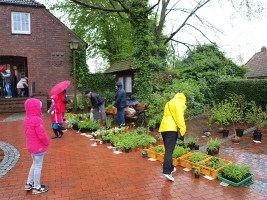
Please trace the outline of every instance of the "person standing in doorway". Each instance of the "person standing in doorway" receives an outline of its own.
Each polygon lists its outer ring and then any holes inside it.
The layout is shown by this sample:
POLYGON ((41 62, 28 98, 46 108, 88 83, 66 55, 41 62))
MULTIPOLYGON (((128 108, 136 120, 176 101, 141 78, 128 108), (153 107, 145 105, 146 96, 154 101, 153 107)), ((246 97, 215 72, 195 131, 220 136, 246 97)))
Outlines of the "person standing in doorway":
POLYGON ((186 109, 186 96, 182 93, 178 93, 174 96, 175 97, 165 104, 163 117, 158 132, 162 134, 162 136, 165 148, 165 152, 163 166, 163 175, 168 179, 171 181, 175 181, 172 175, 172 173, 176 171, 176 168, 173 166, 172 161, 172 156, 176 143, 179 133, 183 138, 186 132, 186 126, 184 118, 184 112, 186 109))
POLYGON ((12 97, 11 86, 12 77, 11 76, 11 72, 8 68, 6 71, 6 74, 5 74, 1 72, 1 74, 5 79, 5 88, 7 92, 7 94, 6 98, 10 98, 12 97))
POLYGON ((92 106, 91 109, 91 113, 93 113, 93 118, 95 121, 98 120, 98 115, 100 110, 102 117, 102 125, 105 126, 106 124, 106 120, 105 103, 105 99, 98 94, 96 93, 94 93, 89 90, 85 90, 85 97, 86 95, 89 99, 90 98, 92 106))
POLYGON ((30 98, 25 101, 24 105, 26 113, 26 115, 23 121, 24 129, 24 133, 26 137, 26 149, 30 152, 33 162, 30 169, 28 176, 27 182, 25 186, 25 190, 32 190, 32 194, 37 194, 42 193, 48 191, 49 187, 41 184, 40 180, 42 167, 43 163, 43 159, 47 149, 50 143, 50 141, 46 133, 43 120, 41 119, 42 113, 41 108, 43 103, 38 99, 34 98, 30 98))
POLYGON ((125 109, 126 105, 126 93, 122 86, 122 83, 119 81, 117 81, 115 86, 116 90, 117 90, 115 98, 115 102, 113 106, 113 107, 117 108, 117 115, 116 113, 118 124, 118 128, 122 127, 120 126, 125 126, 124 107, 125 109))
POLYGON ((4 89, 5 85, 4 78, 1 73, 0 77, 1 75, 0 80, 0 98, 4 98, 5 96, 5 87, 4 89))
POLYGON ((17 84, 17 89, 21 90, 19 92, 19 97, 24 97, 26 94, 26 92, 28 89, 27 90, 28 86, 27 80, 28 78, 26 77, 24 78, 23 76, 17 84))

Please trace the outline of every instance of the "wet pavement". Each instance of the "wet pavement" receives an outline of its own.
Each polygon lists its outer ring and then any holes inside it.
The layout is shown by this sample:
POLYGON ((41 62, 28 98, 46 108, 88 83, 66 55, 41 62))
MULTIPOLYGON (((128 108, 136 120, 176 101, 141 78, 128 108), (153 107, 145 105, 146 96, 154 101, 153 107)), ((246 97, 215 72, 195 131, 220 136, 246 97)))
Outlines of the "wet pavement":
MULTIPOLYGON (((52 140, 44 159, 41 182, 50 187, 49 191, 45 193, 37 195, 32 195, 31 192, 24 191, 24 186, 26 182, 29 169, 32 162, 30 155, 25 148, 25 137, 23 133, 23 127, 22 120, 24 117, 24 113, 18 114, 0 114, 0 200, 21 199, 61 199, 144 199, 155 200, 178 199, 217 199, 243 199, 267 199, 267 145, 266 128, 264 128, 261 144, 257 144, 253 142, 252 134, 253 128, 242 125, 246 130, 239 144, 232 143, 231 138, 233 135, 232 127, 229 127, 230 133, 228 138, 223 138, 221 133, 216 132, 218 127, 214 124, 211 130, 211 137, 221 139, 222 143, 218 157, 233 161, 239 164, 244 163, 252 167, 253 179, 242 186, 236 187, 230 185, 226 187, 221 185, 219 179, 209 180, 201 176, 200 179, 194 179, 192 171, 186 172, 178 165, 177 170, 173 175, 175 181, 171 182, 162 176, 162 163, 158 161, 150 161, 141 157, 140 151, 135 152, 116 154, 107 147, 111 144, 104 144, 96 146, 91 145, 95 142, 73 130, 68 130, 61 139, 52 140)), ((203 135, 203 129, 206 123, 206 117, 202 115, 186 122, 188 128, 187 133, 199 137, 200 151, 206 152, 205 146, 207 139, 203 135)), ((51 138, 54 133, 50 127, 50 118, 46 113, 43 117, 48 136, 51 138)))

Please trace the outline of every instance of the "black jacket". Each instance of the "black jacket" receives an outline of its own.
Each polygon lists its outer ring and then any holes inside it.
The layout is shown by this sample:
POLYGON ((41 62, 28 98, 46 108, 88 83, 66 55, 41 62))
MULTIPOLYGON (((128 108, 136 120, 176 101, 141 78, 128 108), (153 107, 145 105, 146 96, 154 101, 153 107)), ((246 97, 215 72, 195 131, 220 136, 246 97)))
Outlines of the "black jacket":
POLYGON ((91 96, 90 101, 91 99, 92 108, 95 108, 101 105, 105 102, 105 99, 98 94, 91 92, 91 96))

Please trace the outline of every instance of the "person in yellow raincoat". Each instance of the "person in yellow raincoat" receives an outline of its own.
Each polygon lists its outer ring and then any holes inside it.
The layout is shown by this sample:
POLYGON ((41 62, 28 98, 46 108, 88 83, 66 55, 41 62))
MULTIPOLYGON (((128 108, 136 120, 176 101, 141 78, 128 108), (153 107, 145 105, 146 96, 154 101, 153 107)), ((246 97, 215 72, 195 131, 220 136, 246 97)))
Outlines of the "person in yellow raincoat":
POLYGON ((182 93, 177 93, 170 101, 165 104, 163 117, 159 128, 159 132, 162 134, 163 142, 164 140, 165 151, 163 167, 163 175, 167 178, 172 181, 174 181, 174 179, 172 175, 172 173, 176 171, 176 169, 172 164, 172 156, 176 143, 178 136, 177 132, 179 128, 179 132, 182 137, 185 135, 186 131, 186 126, 184 118, 184 112, 186 109, 186 96, 182 93))

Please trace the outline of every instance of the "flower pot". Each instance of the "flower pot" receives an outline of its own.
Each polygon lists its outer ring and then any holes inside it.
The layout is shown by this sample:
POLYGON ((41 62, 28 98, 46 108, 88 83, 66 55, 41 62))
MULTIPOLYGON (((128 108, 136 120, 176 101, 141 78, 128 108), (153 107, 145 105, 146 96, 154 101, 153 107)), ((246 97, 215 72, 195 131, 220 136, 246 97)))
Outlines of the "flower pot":
POLYGON ((130 148, 126 148, 128 149, 125 149, 125 153, 129 153, 130 152, 130 148))
POLYGON ((253 140, 257 141, 261 141, 262 134, 260 135, 253 135, 254 140, 253 138, 253 140))
POLYGON ((200 178, 200 174, 196 173, 194 173, 195 178, 198 179, 200 178))
POLYGON ((243 136, 244 129, 236 129, 236 136, 241 137, 243 136))
POLYGON ((142 158, 147 158, 147 154, 142 154, 142 158))
POLYGON ((223 137, 228 137, 229 133, 229 130, 225 130, 225 129, 221 132, 223 133, 223 137))
POLYGON ((207 154, 213 156, 214 156, 214 155, 219 153, 219 148, 216 150, 209 150, 207 147, 207 154))

